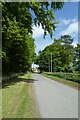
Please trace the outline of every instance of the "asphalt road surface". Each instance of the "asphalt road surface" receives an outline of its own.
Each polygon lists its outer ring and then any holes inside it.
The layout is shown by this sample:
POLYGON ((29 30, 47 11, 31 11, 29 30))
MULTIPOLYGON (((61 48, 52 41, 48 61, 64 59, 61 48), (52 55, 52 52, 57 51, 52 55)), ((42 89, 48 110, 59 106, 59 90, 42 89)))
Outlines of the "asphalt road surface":
POLYGON ((55 81, 48 78, 44 77, 39 74, 33 74, 32 77, 33 75, 33 79, 35 79, 35 82, 34 82, 36 97, 37 101, 40 114, 40 117, 43 118, 78 118, 78 91, 73 88, 72 88, 68 86, 55 81))

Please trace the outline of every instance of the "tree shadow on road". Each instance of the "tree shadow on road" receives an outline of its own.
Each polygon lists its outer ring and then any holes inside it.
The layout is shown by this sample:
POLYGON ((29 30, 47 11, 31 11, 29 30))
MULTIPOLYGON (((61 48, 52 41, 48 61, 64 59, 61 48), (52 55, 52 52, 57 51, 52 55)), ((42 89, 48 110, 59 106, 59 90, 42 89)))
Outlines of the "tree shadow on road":
POLYGON ((14 77, 14 78, 3 80, 2 81, 2 87, 3 89, 15 84, 20 82, 33 83, 38 80, 33 79, 29 79, 23 78, 14 77))

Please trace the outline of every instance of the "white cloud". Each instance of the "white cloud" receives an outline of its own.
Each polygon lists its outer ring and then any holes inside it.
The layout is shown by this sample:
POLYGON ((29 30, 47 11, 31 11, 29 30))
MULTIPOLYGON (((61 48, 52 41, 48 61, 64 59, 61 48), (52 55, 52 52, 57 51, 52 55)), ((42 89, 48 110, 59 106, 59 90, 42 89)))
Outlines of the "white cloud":
POLYGON ((72 23, 66 28, 68 29, 66 29, 59 34, 61 35, 69 34, 78 33, 78 22, 76 21, 72 23))
POLYGON ((70 20, 63 19, 61 22, 63 22, 61 23, 67 25, 70 24, 70 20))
POLYGON ((77 41, 73 41, 72 46, 73 44, 75 48, 76 47, 78 43, 78 39, 77 41))
POLYGON ((68 25, 72 23, 77 21, 75 17, 74 19, 63 19, 59 21, 61 21, 61 25, 64 25, 62 24, 67 25, 68 25))
POLYGON ((41 25, 38 27, 37 28, 34 24, 33 29, 33 38, 38 38, 42 36, 43 34, 44 36, 44 30, 43 30, 41 25))

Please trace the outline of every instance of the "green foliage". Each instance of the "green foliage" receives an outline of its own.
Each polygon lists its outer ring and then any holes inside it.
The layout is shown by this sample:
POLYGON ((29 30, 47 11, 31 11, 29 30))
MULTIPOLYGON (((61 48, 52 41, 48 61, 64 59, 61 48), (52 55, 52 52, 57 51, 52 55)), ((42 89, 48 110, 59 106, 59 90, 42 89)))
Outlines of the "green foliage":
POLYGON ((3 44, 2 49, 4 54, 3 55, 3 59, 2 57, 3 61, 2 61, 3 63, 3 73, 7 73, 8 75, 8 72, 17 72, 26 71, 30 69, 33 59, 34 51, 34 40, 31 36, 31 35, 28 34, 28 30, 23 27, 20 27, 18 22, 17 22, 15 17, 14 17, 12 22, 9 18, 7 18, 8 26, 7 28, 6 25, 3 25, 2 31, 3 37, 3 44))
POLYGON ((18 3, 12 2, 3 2, 2 5, 2 39, 3 37, 2 44, 2 52, 0 52, 0 56, 2 56, 3 72, 3 73, 7 74, 11 72, 19 72, 26 71, 30 70, 32 62, 33 62, 35 54, 34 51, 35 46, 34 44, 34 40, 32 37, 32 28, 33 24, 40 26, 41 25, 44 30, 44 38, 47 32, 48 32, 52 38, 52 32, 56 29, 56 25, 57 23, 53 21, 55 20, 54 13, 55 10, 60 10, 63 6, 64 3, 48 2, 16 2, 18 3))
POLYGON ((60 38, 63 44, 64 44, 64 48, 67 49, 71 50, 69 49, 71 49, 71 45, 73 41, 73 37, 72 39, 70 35, 62 35, 64 36, 60 36, 62 37, 60 38))
POLYGON ((77 47, 75 47, 75 54, 74 59, 74 63, 76 67, 76 69, 80 74, 80 44, 77 44, 77 47))
MULTIPOLYGON (((48 33, 49 33, 52 38, 52 34, 53 30, 57 29, 56 28, 56 24, 58 23, 54 22, 55 19, 54 14, 55 10, 59 10, 62 9, 64 3, 62 2, 51 2, 53 3, 47 2, 20 2, 14 3, 16 2, 12 2, 10 3, 3 3, 3 5, 2 9, 3 15, 5 20, 7 16, 12 22, 13 20, 13 18, 16 17, 16 21, 20 23, 19 24, 20 26, 28 29, 28 32, 32 34, 32 23, 34 22, 35 25, 39 25, 39 26, 41 25, 44 30, 44 37, 48 31, 48 33), (32 10, 32 14, 31 12, 32 10)), ((5 21, 7 26, 7 21, 8 20, 4 21, 5 24, 5 21)))
POLYGON ((60 71, 65 72, 73 72, 73 62, 72 64, 73 60, 72 54, 73 48, 72 44, 71 46, 72 40, 71 36, 67 35, 63 36, 62 35, 60 39, 54 39, 54 43, 46 47, 43 51, 38 54, 40 54, 36 61, 37 64, 38 62, 40 70, 49 71, 50 71, 51 65, 51 52, 52 54, 52 67, 53 71, 60 72, 60 71), (64 45, 63 43, 64 41, 64 45))
POLYGON ((47 75, 50 76, 54 76, 52 77, 56 76, 54 77, 64 78, 62 79, 67 80, 75 82, 80 83, 79 74, 72 73, 68 73, 58 72, 49 73, 45 72, 46 73, 42 73, 47 75))

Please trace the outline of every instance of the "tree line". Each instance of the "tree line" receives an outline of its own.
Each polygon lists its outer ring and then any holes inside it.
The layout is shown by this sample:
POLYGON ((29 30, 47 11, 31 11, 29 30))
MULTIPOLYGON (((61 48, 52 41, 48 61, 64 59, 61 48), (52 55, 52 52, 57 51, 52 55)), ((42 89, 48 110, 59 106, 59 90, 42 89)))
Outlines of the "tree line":
POLYGON ((77 44, 77 45, 75 48, 72 44, 74 39, 69 35, 64 35, 62 36, 58 39, 54 39, 54 41, 51 45, 47 46, 44 50, 40 51, 39 52, 39 56, 36 56, 36 58, 35 63, 38 64, 39 64, 39 68, 41 71, 42 73, 42 71, 51 72, 51 66, 52 68, 52 72, 67 72, 80 71, 80 44, 77 44))
POLYGON ((2 55, 1 53, 2 61, 2 73, 5 74, 13 73, 18 72, 23 72, 28 71, 31 69, 31 65, 34 59, 35 51, 35 47, 34 40, 32 37, 32 30, 33 32, 32 26, 34 25, 39 26, 41 25, 44 30, 44 36, 45 38, 47 31, 50 35, 51 38, 52 36, 52 32, 56 30, 56 25, 57 23, 53 21, 55 20, 54 13, 57 10, 61 10, 63 7, 64 3, 62 2, 25 2, 12 2, 6 3, 8 2, 3 2, 2 5, 2 55))

